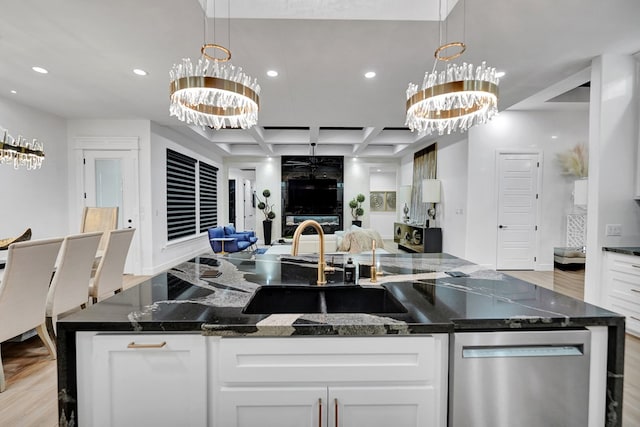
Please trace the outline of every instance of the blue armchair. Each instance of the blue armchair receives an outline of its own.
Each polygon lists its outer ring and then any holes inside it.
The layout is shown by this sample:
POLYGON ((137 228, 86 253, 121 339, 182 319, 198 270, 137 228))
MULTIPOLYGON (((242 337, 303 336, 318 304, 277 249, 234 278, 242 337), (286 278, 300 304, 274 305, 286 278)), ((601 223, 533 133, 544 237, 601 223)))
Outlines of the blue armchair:
POLYGON ((240 241, 245 240, 250 242, 250 247, 257 243, 258 239, 255 235, 255 231, 236 231, 234 224, 228 224, 223 227, 224 231, 225 237, 232 237, 236 238, 240 241))
POLYGON ((223 252, 224 247, 224 252, 237 252, 245 250, 257 242, 257 238, 253 237, 255 240, 251 239, 252 236, 243 233, 249 233, 251 232, 231 233, 225 233, 227 227, 217 227, 208 229, 208 234, 211 248, 216 253, 223 252), (214 240, 220 238, 233 239, 231 240, 225 240, 223 246, 223 242, 219 240, 214 240))

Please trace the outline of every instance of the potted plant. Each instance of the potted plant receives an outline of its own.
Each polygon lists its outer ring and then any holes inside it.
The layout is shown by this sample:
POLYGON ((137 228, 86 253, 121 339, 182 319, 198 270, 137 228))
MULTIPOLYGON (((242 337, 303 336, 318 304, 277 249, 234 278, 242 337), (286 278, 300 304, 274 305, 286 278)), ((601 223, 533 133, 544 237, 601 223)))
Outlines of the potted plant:
POLYGON ((273 212, 273 204, 268 204, 268 199, 271 195, 270 190, 266 189, 262 193, 264 201, 260 200, 257 196, 259 202, 257 206, 263 213, 265 217, 263 221, 263 233, 265 241, 265 244, 271 244, 272 225, 272 221, 276 216, 275 212, 273 212))
POLYGON ((351 209, 351 213, 353 217, 352 224, 361 227, 363 222, 358 218, 364 215, 364 209, 362 208, 362 204, 365 200, 365 196, 360 193, 354 198, 349 202, 349 206, 351 209))

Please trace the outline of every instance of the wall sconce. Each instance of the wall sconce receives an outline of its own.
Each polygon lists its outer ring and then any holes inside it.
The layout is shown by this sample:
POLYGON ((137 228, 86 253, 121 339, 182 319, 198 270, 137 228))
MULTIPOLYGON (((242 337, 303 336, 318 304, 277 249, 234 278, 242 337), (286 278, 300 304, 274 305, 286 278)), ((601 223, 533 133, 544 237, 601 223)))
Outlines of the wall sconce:
POLYGON ((431 203, 434 205, 428 209, 427 213, 429 220, 435 221, 436 212, 435 205, 436 203, 440 203, 441 199, 441 184, 440 180, 436 179, 426 179, 422 181, 422 203, 431 203))

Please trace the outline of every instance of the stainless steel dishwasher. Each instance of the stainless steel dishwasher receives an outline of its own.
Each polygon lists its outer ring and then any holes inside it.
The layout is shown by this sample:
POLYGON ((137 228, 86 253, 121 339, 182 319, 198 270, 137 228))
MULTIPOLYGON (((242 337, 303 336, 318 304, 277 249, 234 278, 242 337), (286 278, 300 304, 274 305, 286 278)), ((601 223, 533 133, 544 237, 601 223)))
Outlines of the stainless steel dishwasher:
POLYGON ((590 331, 582 330, 456 333, 450 345, 450 361, 452 369, 450 376, 449 427, 583 427, 588 425, 590 352, 590 331))

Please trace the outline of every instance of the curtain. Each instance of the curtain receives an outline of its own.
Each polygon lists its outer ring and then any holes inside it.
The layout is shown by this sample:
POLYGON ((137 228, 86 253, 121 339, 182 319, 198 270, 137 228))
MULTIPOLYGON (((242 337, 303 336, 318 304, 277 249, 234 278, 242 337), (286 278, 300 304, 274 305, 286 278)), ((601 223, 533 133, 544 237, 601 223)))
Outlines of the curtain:
POLYGON ((435 143, 424 149, 419 151, 414 154, 413 169, 413 178, 411 200, 410 223, 425 224, 426 227, 428 205, 422 202, 422 181, 425 179, 433 179, 437 178, 437 143, 435 143))

